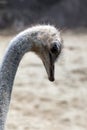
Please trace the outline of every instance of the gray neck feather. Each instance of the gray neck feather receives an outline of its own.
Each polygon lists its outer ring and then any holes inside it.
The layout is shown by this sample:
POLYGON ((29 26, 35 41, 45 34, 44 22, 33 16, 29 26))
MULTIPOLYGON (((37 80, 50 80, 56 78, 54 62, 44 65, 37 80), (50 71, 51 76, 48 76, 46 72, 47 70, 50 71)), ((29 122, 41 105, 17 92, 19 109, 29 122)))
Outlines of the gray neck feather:
POLYGON ((11 42, 8 48, 7 49, 5 54, 1 65, 0 66, 0 130, 4 130, 4 125, 6 118, 7 113, 8 111, 11 95, 11 94, 13 83, 17 69, 20 62, 20 61, 25 53, 31 50, 32 46, 31 42, 32 40, 30 38, 29 31, 28 33, 24 33, 20 35, 19 35, 15 38, 11 42))

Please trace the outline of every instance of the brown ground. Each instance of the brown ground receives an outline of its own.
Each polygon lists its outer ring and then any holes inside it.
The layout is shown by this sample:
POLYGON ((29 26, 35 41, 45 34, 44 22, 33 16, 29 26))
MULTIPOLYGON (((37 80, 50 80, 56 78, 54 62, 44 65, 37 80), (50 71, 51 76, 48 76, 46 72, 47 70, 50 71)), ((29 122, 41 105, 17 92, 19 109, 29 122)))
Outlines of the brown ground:
MULTIPOLYGON (((64 45, 64 49, 59 61, 59 62, 56 63, 56 70, 55 75, 56 79, 54 83, 48 81, 46 73, 42 63, 38 57, 31 53, 25 55, 21 63, 18 71, 16 76, 12 97, 10 108, 8 115, 6 127, 6 130, 87 130, 87 33, 80 34, 68 32, 64 34, 63 33, 64 45)), ((7 46, 9 42, 12 37, 4 36, 0 36, 0 61, 4 51, 4 50, 7 46)))

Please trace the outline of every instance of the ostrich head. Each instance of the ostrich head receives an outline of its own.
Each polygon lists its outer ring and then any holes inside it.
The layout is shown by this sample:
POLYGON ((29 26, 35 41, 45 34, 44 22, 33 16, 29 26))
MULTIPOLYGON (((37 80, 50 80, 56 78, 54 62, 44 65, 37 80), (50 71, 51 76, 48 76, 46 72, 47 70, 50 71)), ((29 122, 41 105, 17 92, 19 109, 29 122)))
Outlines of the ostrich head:
POLYGON ((31 35, 33 36, 31 36, 33 39, 34 45, 33 43, 32 51, 33 51, 41 58, 44 65, 50 81, 54 81, 54 64, 61 52, 62 46, 62 40, 60 34, 60 32, 53 26, 47 25, 43 25, 45 26, 41 26, 33 27, 33 33, 31 35))

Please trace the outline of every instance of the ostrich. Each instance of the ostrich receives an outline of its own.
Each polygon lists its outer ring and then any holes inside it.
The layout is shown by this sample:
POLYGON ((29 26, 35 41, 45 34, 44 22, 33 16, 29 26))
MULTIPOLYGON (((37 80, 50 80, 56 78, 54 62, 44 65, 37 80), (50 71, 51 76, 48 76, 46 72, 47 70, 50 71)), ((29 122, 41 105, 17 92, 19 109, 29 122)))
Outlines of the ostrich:
POLYGON ((16 72, 21 59, 22 59, 23 55, 27 52, 31 51, 36 53, 41 59, 44 65, 50 81, 54 81, 54 64, 60 53, 62 48, 62 42, 59 31, 53 26, 51 25, 38 25, 27 29, 20 33, 14 38, 13 39, 10 43, 7 49, 0 65, 0 130, 4 130, 4 126, 6 121, 6 118, 9 107, 11 96, 12 88, 16 72))

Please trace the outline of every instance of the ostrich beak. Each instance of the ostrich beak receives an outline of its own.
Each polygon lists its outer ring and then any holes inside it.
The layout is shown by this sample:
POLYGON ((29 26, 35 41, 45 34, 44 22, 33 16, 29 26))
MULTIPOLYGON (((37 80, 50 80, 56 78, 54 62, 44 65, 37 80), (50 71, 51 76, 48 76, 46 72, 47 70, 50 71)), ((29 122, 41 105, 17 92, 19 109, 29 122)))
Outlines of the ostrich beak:
POLYGON ((54 63, 51 55, 49 53, 48 55, 46 54, 45 53, 44 58, 42 58, 43 63, 45 67, 46 71, 48 75, 48 79, 52 82, 55 80, 54 77, 54 63), (43 59, 44 59, 44 60, 43 61, 43 59))
POLYGON ((53 82, 55 80, 54 77, 54 65, 51 66, 49 72, 50 70, 49 80, 53 82))

